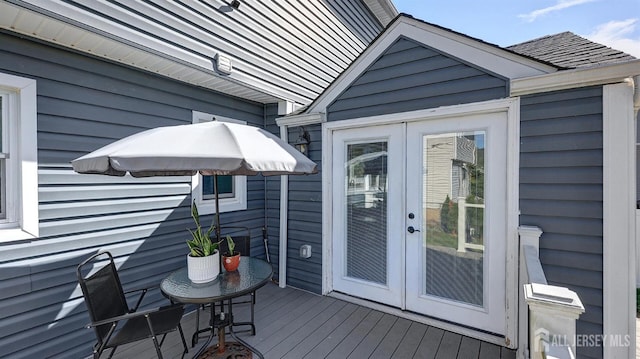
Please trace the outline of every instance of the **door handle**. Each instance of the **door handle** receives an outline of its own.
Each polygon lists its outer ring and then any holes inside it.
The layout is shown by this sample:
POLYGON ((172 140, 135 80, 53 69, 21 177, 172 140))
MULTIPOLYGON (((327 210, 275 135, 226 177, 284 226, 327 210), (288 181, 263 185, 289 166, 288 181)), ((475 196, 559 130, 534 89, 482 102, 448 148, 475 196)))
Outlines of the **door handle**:
POLYGON ((416 229, 412 226, 409 226, 407 229, 407 231, 410 233, 419 232, 421 231, 416 229))

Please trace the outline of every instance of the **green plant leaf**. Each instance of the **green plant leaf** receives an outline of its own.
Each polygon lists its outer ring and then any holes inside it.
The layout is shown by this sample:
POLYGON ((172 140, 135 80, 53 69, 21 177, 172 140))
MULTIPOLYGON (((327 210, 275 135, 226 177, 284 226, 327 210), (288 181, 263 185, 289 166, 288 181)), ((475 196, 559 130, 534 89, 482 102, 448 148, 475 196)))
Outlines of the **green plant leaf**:
POLYGON ((216 226, 212 224, 206 233, 203 233, 202 227, 201 227, 199 215, 195 201, 193 203, 191 214, 196 226, 196 230, 187 229, 193 239, 187 241, 191 256, 200 257, 207 256, 213 254, 217 248, 217 243, 212 243, 210 236, 216 226))

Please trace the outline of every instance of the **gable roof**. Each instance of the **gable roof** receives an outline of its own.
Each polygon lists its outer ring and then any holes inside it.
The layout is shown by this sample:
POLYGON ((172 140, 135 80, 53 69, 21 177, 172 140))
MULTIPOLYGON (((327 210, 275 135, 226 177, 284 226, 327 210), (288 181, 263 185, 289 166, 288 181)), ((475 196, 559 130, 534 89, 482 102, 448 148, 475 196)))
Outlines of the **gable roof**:
POLYGON ((507 49, 526 56, 549 62, 561 67, 570 68, 579 68, 597 65, 618 63, 630 61, 636 59, 633 56, 598 43, 589 40, 568 31, 557 34, 545 36, 518 44, 506 47, 507 49))
POLYGON ((335 80, 308 106, 297 112, 298 116, 308 113, 322 112, 330 102, 344 90, 364 71, 382 55, 391 44, 401 37, 407 38, 431 48, 440 53, 468 62, 493 73, 498 76, 509 79, 522 78, 552 73, 557 71, 561 68, 550 63, 517 53, 452 30, 417 19, 402 12, 335 80))

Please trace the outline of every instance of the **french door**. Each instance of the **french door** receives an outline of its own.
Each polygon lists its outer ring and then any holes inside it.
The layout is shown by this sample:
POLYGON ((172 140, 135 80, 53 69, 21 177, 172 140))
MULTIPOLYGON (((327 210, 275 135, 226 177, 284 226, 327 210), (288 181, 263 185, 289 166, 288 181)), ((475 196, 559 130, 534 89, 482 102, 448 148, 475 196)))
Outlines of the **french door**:
POLYGON ((505 333, 506 191, 507 146, 506 113, 492 113, 367 127, 334 131, 332 149, 333 207, 332 211, 333 289, 351 295, 500 335, 505 333))
POLYGON ((333 266, 334 278, 333 285, 335 290, 389 305, 400 307, 404 305, 403 281, 404 275, 402 268, 396 261, 404 256, 404 232, 401 214, 398 209, 402 206, 402 188, 404 166, 401 160, 404 151, 402 140, 404 128, 400 125, 386 125, 365 129, 352 129, 336 131, 334 135, 333 168, 333 194, 337 204, 333 209, 334 222, 333 235, 333 266))

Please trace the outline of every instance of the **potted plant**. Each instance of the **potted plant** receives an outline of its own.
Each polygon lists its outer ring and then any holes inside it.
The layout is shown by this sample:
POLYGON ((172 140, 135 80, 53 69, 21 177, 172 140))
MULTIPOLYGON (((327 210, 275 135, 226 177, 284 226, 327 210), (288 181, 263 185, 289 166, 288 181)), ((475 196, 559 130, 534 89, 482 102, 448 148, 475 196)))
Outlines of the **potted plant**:
POLYGON ((236 271, 239 265, 240 257, 240 253, 235 251, 235 243, 230 235, 227 235, 226 240, 227 240, 228 252, 223 253, 223 265, 226 271, 231 272, 236 271))
POLYGON ((211 235, 216 228, 214 224, 205 232, 201 225, 197 207, 194 200, 192 207, 191 215, 195 222, 196 226, 195 230, 188 229, 193 239, 186 241, 190 251, 187 257, 188 276, 191 281, 195 283, 205 283, 213 280, 218 276, 220 269, 220 257, 218 249, 219 242, 211 241, 211 235))

